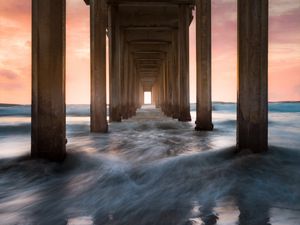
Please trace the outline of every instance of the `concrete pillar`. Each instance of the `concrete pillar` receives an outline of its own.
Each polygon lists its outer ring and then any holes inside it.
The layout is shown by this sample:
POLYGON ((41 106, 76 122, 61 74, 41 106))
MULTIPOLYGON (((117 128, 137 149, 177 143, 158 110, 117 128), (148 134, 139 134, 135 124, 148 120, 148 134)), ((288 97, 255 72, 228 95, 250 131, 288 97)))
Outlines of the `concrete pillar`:
POLYGON ((144 106, 144 91, 143 87, 141 83, 139 83, 139 106, 140 108, 143 104, 144 106))
POLYGON ((121 89, 120 66, 120 35, 119 22, 118 5, 112 4, 109 7, 109 23, 110 39, 109 44, 110 42, 110 78, 109 82, 110 92, 110 108, 109 106, 110 120, 112 122, 121 122, 121 89))
POLYGON ((156 80, 152 87, 152 105, 155 105, 156 109, 158 106, 158 83, 156 80))
MULTIPOLYGON (((126 43, 124 43, 124 53, 122 61, 123 67, 123 73, 122 71, 123 78, 122 76, 123 83, 122 92, 123 90, 122 97, 122 115, 123 119, 127 119, 129 118, 128 111, 128 102, 129 94, 128 96, 129 90, 129 83, 128 85, 129 79, 129 65, 128 48, 128 44, 126 43)), ((123 40, 124 42, 124 39, 123 40)))
POLYGON ((135 70, 134 77, 135 84, 134 91, 135 89, 134 100, 134 115, 136 115, 136 112, 139 107, 140 99, 140 81, 139 74, 137 70, 137 66, 136 61, 134 65, 135 70))
POLYGON ((128 80, 129 86, 128 98, 129 104, 128 112, 130 118, 131 117, 134 115, 134 82, 134 72, 135 74, 134 67, 134 61, 133 54, 129 54, 129 82, 128 80))
POLYGON ((167 98, 166 81, 166 73, 167 61, 166 56, 164 56, 163 63, 162 62, 162 66, 161 70, 162 68, 161 74, 162 72, 162 111, 163 111, 165 115, 166 113, 166 101, 167 103, 166 98, 167 98))
POLYGON ((172 102, 173 88, 173 72, 174 74, 172 59, 172 45, 170 45, 168 46, 167 59, 167 78, 166 82, 167 88, 167 116, 172 117, 173 115, 173 106, 172 102))
POLYGON ((129 87, 128 97, 129 105, 128 111, 129 117, 132 117, 133 115, 133 110, 134 106, 133 102, 134 96, 134 64, 133 54, 130 54, 129 57, 129 79, 128 83, 129 87))
POLYGON ((189 5, 180 4, 179 7, 179 25, 178 38, 179 44, 178 42, 179 74, 180 101, 179 104, 179 116, 178 121, 191 121, 190 109, 189 88, 189 5))
POLYGON ((164 112, 164 68, 163 70, 164 65, 164 61, 162 58, 162 61, 159 72, 159 77, 160 81, 159 84, 160 82, 159 91, 159 100, 161 111, 164 112))
POLYGON ((172 112, 173 110, 173 115, 172 115, 174 119, 178 119, 179 117, 179 88, 178 69, 178 30, 173 30, 172 35, 172 50, 173 62, 172 60, 173 72, 172 76, 173 78, 172 80, 173 84, 173 88, 172 103, 173 107, 172 112))
POLYGON ((155 89, 155 85, 154 83, 151 89, 151 99, 152 97, 151 102, 152 105, 156 105, 156 98, 155 100, 156 96, 155 98, 156 93, 155 89))
POLYGON ((266 151, 268 147, 268 0, 238 0, 238 84, 237 127, 237 146, 238 150, 247 149, 251 149, 251 151, 256 153, 266 151))
POLYGON ((65 106, 65 24, 66 0, 32 0, 32 132, 31 155, 35 158, 43 158, 57 161, 62 160, 66 157, 65 106))
POLYGON ((91 95, 91 132, 107 132, 108 128, 107 121, 106 96, 106 38, 107 16, 107 7, 105 1, 101 0, 90 0, 91 30, 91 95))
POLYGON ((212 117, 212 111, 211 88, 211 0, 196 0, 196 55, 197 77, 196 75, 197 83, 197 107, 196 130, 213 130, 212 117))

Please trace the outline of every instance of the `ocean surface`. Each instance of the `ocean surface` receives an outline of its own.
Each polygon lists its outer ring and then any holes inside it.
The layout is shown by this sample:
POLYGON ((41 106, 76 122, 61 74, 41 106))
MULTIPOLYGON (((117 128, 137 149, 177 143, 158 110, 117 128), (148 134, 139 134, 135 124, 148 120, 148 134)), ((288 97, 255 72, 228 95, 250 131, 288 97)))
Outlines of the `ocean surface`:
POLYGON ((103 224, 112 225, 230 225, 300 225, 300 103, 269 103, 269 152, 260 155, 242 154, 234 154, 236 128, 236 104, 214 103, 213 108, 213 121, 215 129, 211 132, 194 132, 195 105, 191 105, 192 122, 184 123, 165 117, 157 110, 148 106, 139 110, 137 116, 121 123, 110 123, 108 134, 90 134, 89 129, 89 105, 67 105, 67 118, 68 158, 62 163, 56 163, 30 159, 30 106, 0 106, 0 225, 58 225, 62 224, 75 225, 103 224))

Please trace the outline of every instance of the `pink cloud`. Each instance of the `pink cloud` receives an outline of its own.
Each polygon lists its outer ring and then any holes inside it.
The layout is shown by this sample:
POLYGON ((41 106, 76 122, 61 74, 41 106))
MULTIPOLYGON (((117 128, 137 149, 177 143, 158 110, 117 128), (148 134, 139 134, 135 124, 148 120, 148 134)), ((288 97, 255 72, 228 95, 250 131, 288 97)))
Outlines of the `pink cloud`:
POLYGON ((0 69, 0 77, 5 78, 11 80, 13 80, 17 78, 18 77, 17 73, 16 73, 13 71, 4 69, 0 69))

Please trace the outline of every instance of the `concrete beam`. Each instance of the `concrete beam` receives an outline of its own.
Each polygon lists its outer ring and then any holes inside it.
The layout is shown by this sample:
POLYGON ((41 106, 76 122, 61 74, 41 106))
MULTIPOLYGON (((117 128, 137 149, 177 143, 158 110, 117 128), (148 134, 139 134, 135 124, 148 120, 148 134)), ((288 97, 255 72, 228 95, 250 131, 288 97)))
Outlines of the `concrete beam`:
POLYGON ((268 148, 268 0, 238 0, 238 91, 237 138, 237 148, 240 152, 244 149, 249 149, 253 152, 265 152, 268 148))
POLYGON ((51 160, 59 161, 64 159, 66 155, 66 151, 65 98, 65 30, 66 0, 32 0, 32 128, 31 133, 32 137, 31 148, 31 155, 35 158, 43 158, 51 160))
POLYGON ((160 5, 176 5, 181 4, 194 5, 195 3, 195 1, 193 0, 149 0, 151 1, 147 0, 107 0, 108 3, 113 4, 128 4, 133 5, 131 4, 140 5, 160 5))
MULTIPOLYGON (((164 5, 188 4, 192 5, 194 4, 194 0, 153 0, 149 1, 145 0, 106 0, 108 3, 113 4, 129 4, 142 5, 140 4, 147 5, 160 5, 158 4, 164 5)), ((89 5, 91 0, 84 0, 84 2, 88 5, 89 5)))

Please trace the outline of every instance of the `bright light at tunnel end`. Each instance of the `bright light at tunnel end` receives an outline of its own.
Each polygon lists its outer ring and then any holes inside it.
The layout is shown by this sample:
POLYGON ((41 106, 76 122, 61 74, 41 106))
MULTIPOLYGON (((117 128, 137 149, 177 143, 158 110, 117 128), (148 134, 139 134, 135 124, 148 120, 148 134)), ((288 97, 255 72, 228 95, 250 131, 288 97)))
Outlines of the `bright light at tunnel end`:
POLYGON ((150 92, 144 92, 144 104, 152 104, 152 93, 150 92))

